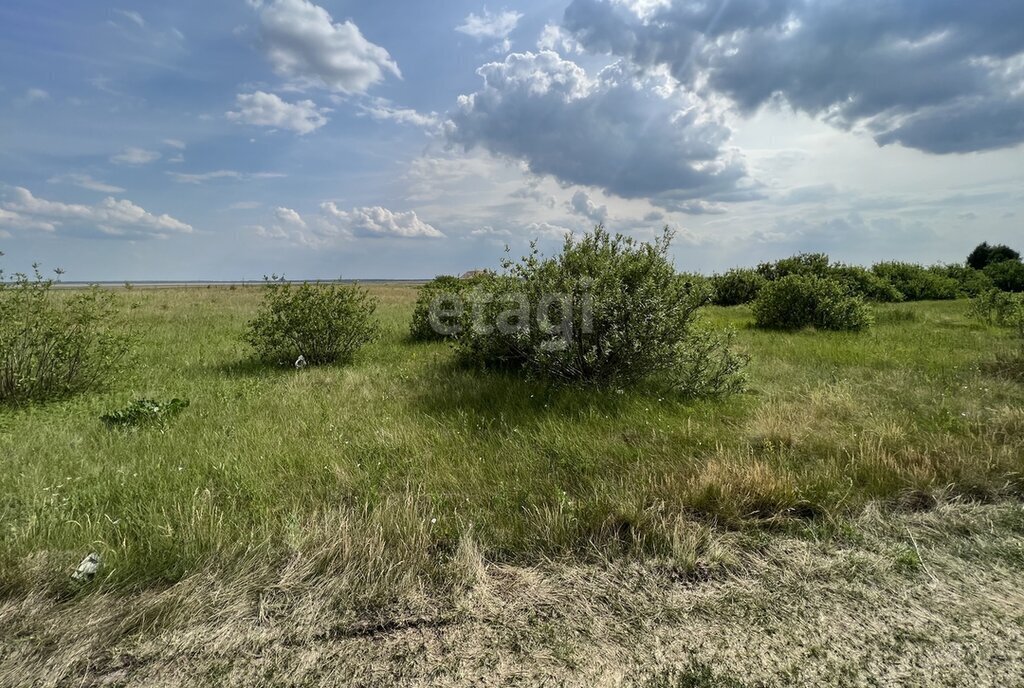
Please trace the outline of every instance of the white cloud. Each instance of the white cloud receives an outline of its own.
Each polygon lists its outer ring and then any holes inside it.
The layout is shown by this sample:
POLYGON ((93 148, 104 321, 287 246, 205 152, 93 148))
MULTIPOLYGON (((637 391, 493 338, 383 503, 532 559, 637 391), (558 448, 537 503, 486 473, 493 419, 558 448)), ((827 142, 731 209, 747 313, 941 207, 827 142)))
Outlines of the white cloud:
POLYGON ((13 200, 2 203, 4 222, 8 226, 27 229, 35 228, 51 231, 62 225, 95 229, 107 235, 137 238, 146 237, 164 237, 170 234, 193 232, 193 227, 166 214, 155 215, 127 200, 120 200, 110 197, 95 205, 71 204, 46 200, 36 197, 26 188, 16 186, 13 190, 13 200))
POLYGON ((214 171, 201 173, 186 173, 168 172, 167 174, 178 183, 195 184, 201 184, 209 181, 221 179, 250 180, 257 179, 267 179, 280 178, 287 175, 279 173, 264 172, 256 173, 246 173, 233 170, 218 170, 214 171))
POLYGON ((302 228, 306 228, 307 224, 306 223, 298 212, 292 209, 284 207, 278 207, 275 211, 275 216, 280 223, 302 228))
POLYGON ((494 39, 498 40, 507 38, 516 27, 523 15, 519 12, 513 11, 504 11, 493 14, 485 9, 482 15, 469 14, 461 25, 457 26, 454 30, 478 39, 494 39))
POLYGON ((46 91, 40 88, 29 88, 24 97, 23 101, 27 103, 31 103, 45 101, 50 99, 50 94, 46 91))
POLYGON ((325 125, 329 120, 323 115, 330 111, 325 108, 318 108, 312 100, 305 100, 290 104, 274 94, 258 91, 250 94, 238 94, 235 101, 239 110, 226 112, 226 116, 229 120, 252 125, 275 127, 294 131, 301 135, 307 134, 325 125))
POLYGON ((230 210, 249 210, 261 207, 263 204, 257 201, 241 201, 230 204, 227 209, 230 210))
POLYGON ((388 72, 401 78, 397 64, 392 59, 387 50, 367 40, 356 25, 350 21, 336 23, 325 9, 306 0, 270 0, 250 2, 258 9, 260 21, 260 36, 262 47, 275 72, 284 77, 295 80, 300 86, 316 86, 346 93, 363 93, 371 86, 383 80, 388 72))
POLYGON ((144 19, 138 12, 134 11, 119 9, 115 9, 114 12, 119 15, 127 19, 139 27, 143 28, 147 25, 144 19))
MULTIPOLYGON (((0 228, 4 227, 13 229, 26 230, 40 230, 50 232, 55 231, 56 227, 53 223, 43 221, 0 207, 0 228)), ((0 236, 7 237, 11 236, 8 232, 0 232, 0 236)))
POLYGON ((47 183, 66 183, 90 190, 105 193, 118 194, 123 193, 126 189, 97 180, 86 174, 72 173, 55 176, 49 179, 47 183))
POLYGON ((332 201, 321 204, 322 213, 328 225, 337 230, 365 237, 436 238, 444 238, 444 234, 419 218, 415 212, 395 212, 379 206, 373 207, 355 208, 351 212, 341 211, 332 201))
POLYGON ((608 209, 606 205, 597 206, 585 191, 580 190, 575 192, 569 204, 573 212, 589 219, 598 224, 604 224, 608 218, 608 209))
POLYGON ((388 99, 374 98, 368 103, 358 106, 375 120, 388 120, 403 124, 408 124, 430 129, 436 128, 441 124, 437 113, 422 114, 415 109, 395 107, 388 99))
POLYGON ((134 147, 130 147, 111 157, 110 161, 116 164, 129 165, 144 165, 156 161, 162 157, 160 153, 155 151, 134 147))
POLYGON ((187 147, 185 142, 175 139, 165 139, 163 142, 166 146, 180 150, 183 150, 187 147))

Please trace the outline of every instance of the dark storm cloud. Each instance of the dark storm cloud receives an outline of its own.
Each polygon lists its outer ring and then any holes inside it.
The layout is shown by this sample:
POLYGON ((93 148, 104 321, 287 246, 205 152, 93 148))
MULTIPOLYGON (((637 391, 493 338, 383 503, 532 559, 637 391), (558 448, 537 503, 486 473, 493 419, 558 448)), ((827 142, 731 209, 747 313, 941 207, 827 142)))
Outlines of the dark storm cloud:
POLYGON ((666 65, 683 85, 727 95, 741 111, 750 112, 776 98, 844 129, 864 125, 881 145, 896 143, 933 153, 956 153, 1009 147, 1024 141, 1024 2, 1017 0, 864 0, 857 2, 830 0, 707 0, 703 2, 675 1, 642 13, 643 4, 626 0, 574 0, 565 13, 564 27, 588 50, 623 56, 642 66, 666 65))

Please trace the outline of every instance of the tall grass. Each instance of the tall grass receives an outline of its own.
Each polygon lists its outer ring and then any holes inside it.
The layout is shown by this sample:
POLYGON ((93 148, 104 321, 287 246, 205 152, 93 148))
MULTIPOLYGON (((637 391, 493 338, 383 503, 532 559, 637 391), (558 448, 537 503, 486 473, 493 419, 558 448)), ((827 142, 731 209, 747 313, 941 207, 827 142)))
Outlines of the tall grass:
POLYGON ((199 571, 234 576, 256 561, 299 566, 304 581, 339 571, 361 583, 344 593, 349 607, 378 608, 427 585, 456 586, 468 541, 490 560, 528 562, 546 558, 664 557, 684 563, 693 557, 687 522, 754 530, 841 518, 880 498, 898 506, 910 494, 940 494, 984 498, 1020 491, 1024 451, 1024 390, 1018 382, 985 374, 978 363, 1005 346, 1006 333, 970 321, 961 302, 915 304, 913 319, 903 315, 910 307, 880 305, 878 327, 865 334, 755 331, 748 308, 711 310, 712 321, 740 328, 738 345, 751 355, 750 392, 725 400, 691 402, 649 390, 576 390, 459 369, 447 343, 411 344, 407 336, 415 289, 373 286, 384 335, 357 354, 353 365, 296 371, 248 366, 239 334, 258 306, 259 290, 197 289, 134 291, 136 326, 144 338, 133 374, 102 394, 72 398, 49 406, 0 411, 0 592, 9 596, 37 589, 65 590, 67 575, 87 551, 98 551, 104 562, 97 586, 124 590, 178 581, 199 571), (135 399, 189 398, 190 408, 169 424, 131 433, 110 432, 98 417, 135 399))

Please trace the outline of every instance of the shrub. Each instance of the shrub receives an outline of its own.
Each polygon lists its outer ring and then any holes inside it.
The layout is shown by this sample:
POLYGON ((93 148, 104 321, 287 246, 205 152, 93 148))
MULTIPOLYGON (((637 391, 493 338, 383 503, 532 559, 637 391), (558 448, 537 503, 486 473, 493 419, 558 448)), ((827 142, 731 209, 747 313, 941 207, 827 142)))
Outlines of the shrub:
POLYGON ((96 287, 71 293, 55 293, 52 280, 43 278, 36 265, 32 277, 19 272, 8 280, 0 270, 0 402, 17 403, 48 400, 102 387, 122 371, 133 339, 119 316, 118 302, 114 294, 96 287))
POLYGON ((956 298, 960 289, 959 283, 950 277, 939 274, 920 265, 900 262, 883 262, 873 266, 872 270, 875 274, 891 283, 904 297, 908 301, 933 300, 947 300, 956 298))
POLYGON ((867 300, 882 302, 899 302, 904 300, 903 294, 890 282, 867 269, 859 266, 836 265, 830 269, 829 276, 844 285, 849 292, 863 296, 867 300))
POLYGON ((309 365, 349 362, 358 349, 373 339, 377 330, 373 317, 377 305, 366 290, 354 285, 312 284, 305 282, 300 285, 287 284, 275 277, 266 280, 264 299, 255 318, 249 323, 244 339, 253 348, 259 360, 279 364, 291 364, 302 356, 309 365))
POLYGON ((790 275, 769 283, 762 289, 753 307, 756 325, 763 328, 791 330, 811 326, 821 329, 857 331, 865 329, 871 325, 871 314, 862 296, 851 294, 842 284, 834 280, 810 275, 790 275))
POLYGON ((109 428, 137 427, 147 425, 163 425, 171 418, 177 415, 189 406, 189 401, 175 398, 167 402, 160 402, 148 399, 137 400, 127 407, 101 416, 100 420, 109 428))
POLYGON ((774 281, 790 275, 814 275, 820 277, 828 277, 830 270, 830 260, 828 255, 823 253, 803 253, 779 260, 774 263, 762 263, 757 268, 757 272, 768 280, 774 281))
POLYGON ((990 264, 984 269, 984 273, 990 278, 995 287, 1003 291, 1014 292, 1024 292, 1024 263, 1012 260, 990 264))
POLYGON ((715 275, 711 281, 714 292, 713 298, 716 305, 725 306, 731 306, 749 303, 753 301, 766 281, 765 277, 755 270, 737 268, 720 275, 715 275))
POLYGON ((1006 261, 1020 261, 1020 254, 1016 251, 1005 245, 989 245, 986 241, 975 248, 967 258, 967 265, 977 270, 982 270, 990 265, 1006 261))
POLYGON ((974 297, 993 288, 994 286, 991 278, 982 271, 969 266, 953 264, 954 265, 940 265, 929 268, 934 273, 954 280, 958 283, 960 294, 970 297, 974 297))
POLYGON ((476 366, 512 368, 548 380, 622 386, 655 379, 682 394, 706 396, 734 391, 742 384, 739 373, 746 359, 732 350, 729 338, 708 333, 697 326, 697 311, 710 301, 710 285, 677 275, 666 256, 672 236, 668 230, 655 244, 640 243, 621 235, 612 236, 600 226, 578 239, 567 237, 560 255, 543 259, 537 251, 517 262, 506 261, 507 275, 485 277, 472 294, 472 310, 465 315, 456 346, 461 360, 476 366))
POLYGON ((420 287, 410 326, 410 337, 416 341, 434 341, 454 338, 458 325, 458 318, 443 314, 453 310, 471 286, 478 282, 480 278, 475 276, 467 279, 446 275, 437 277, 420 287))
POLYGON ((1024 295, 1003 292, 997 289, 992 289, 971 300, 969 311, 970 316, 990 325, 1009 327, 1014 325, 1017 319, 1024 319, 1024 295))

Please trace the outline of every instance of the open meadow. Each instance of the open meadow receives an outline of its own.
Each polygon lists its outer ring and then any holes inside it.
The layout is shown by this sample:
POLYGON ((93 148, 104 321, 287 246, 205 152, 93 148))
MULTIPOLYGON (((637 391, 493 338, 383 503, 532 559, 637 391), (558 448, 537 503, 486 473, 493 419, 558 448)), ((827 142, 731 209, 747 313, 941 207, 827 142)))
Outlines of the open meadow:
POLYGON ((1012 347, 1010 333, 967 318, 967 301, 874 304, 876 325, 866 333, 754 330, 748 306, 704 309, 708 322, 738 329, 737 346, 750 356, 747 392, 719 399, 685 400, 645 388, 580 389, 458 367, 448 343, 414 343, 408 337, 416 286, 372 285, 383 333, 348 365, 277 369, 251 363, 240 336, 261 298, 258 288, 131 289, 122 292, 138 341, 129 371, 100 392, 42 405, 0 409, 0 685, 219 685, 222 680, 255 685, 393 685, 544 680, 571 685, 769 685, 819 682, 860 684, 859 671, 887 680, 956 685, 968 680, 1018 682, 1024 635, 1024 384, 992 372, 992 360, 1012 347), (142 398, 188 400, 180 415, 148 428, 109 429, 99 417, 142 398), (68 576, 90 551, 104 562, 92 585, 75 586, 68 576))

